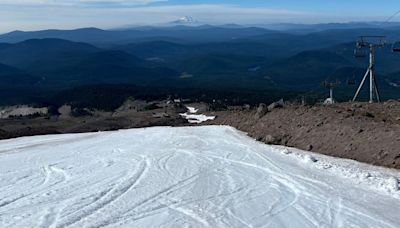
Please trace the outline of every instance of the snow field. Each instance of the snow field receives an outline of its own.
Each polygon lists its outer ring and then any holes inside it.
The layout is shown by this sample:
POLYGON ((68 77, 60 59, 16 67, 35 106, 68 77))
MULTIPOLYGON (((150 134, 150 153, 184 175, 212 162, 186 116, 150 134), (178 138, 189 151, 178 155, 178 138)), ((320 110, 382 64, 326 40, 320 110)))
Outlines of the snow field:
POLYGON ((348 160, 339 159, 289 148, 261 144, 232 128, 223 126, 204 126, 179 128, 163 127, 126 130, 109 132, 28 137, 0 141, 0 227, 399 227, 400 196, 398 182, 400 175, 399 171, 376 167, 348 160))

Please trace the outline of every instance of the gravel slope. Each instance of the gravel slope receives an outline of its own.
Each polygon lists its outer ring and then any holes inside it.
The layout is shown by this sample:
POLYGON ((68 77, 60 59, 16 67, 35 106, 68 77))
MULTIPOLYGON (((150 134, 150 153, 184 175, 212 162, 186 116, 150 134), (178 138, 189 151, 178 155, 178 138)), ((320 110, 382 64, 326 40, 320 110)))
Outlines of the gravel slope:
POLYGON ((252 137, 268 144, 276 144, 299 148, 337 157, 352 159, 366 163, 400 169, 400 101, 391 101, 381 104, 353 103, 344 103, 331 106, 313 106, 287 105, 282 108, 275 108, 270 112, 260 115, 254 110, 245 111, 241 110, 210 113, 217 116, 216 120, 206 124, 229 125, 248 133, 252 137))

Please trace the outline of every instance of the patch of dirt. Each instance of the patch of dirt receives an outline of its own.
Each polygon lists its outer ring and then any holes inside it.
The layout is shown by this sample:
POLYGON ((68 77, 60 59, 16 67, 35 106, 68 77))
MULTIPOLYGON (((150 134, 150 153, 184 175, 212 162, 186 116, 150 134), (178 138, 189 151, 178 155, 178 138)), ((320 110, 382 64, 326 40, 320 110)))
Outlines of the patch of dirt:
POLYGON ((229 125, 248 133, 257 140, 270 144, 278 144, 321 153, 332 156, 351 159, 376 165, 400 169, 400 101, 389 101, 382 104, 356 103, 345 103, 328 106, 316 106, 286 105, 280 108, 275 108, 270 111, 265 111, 258 109, 215 112, 211 114, 217 115, 217 119, 205 124, 216 124, 229 125))
POLYGON ((47 118, 43 117, 35 118, 22 118, 24 117, 5 119, 0 119, 0 139, 6 139, 27 136, 52 134, 73 133, 92 132, 145 127, 158 126, 183 126, 188 125, 187 120, 183 119, 179 114, 179 109, 173 107, 168 107, 145 111, 120 111, 117 113, 96 112, 95 115, 75 117, 63 115, 59 117, 55 117, 47 118))

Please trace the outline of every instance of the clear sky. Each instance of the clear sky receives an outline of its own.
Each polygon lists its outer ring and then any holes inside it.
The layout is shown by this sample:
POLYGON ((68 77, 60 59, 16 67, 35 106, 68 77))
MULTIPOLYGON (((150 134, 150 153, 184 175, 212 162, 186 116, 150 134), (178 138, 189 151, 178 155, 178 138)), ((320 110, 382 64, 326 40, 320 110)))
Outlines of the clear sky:
MULTIPOLYGON (((233 23, 244 24, 293 23, 316 23, 362 21, 382 21, 400 10, 400 0, 240 0, 213 0, 116 0, 0 0, 0 33, 15 30, 33 30, 53 28, 65 29, 69 28, 88 27, 110 28, 131 25, 146 25, 163 23, 187 16, 191 16, 201 22, 213 24, 233 23)), ((400 15, 392 20, 400 22, 400 15)))

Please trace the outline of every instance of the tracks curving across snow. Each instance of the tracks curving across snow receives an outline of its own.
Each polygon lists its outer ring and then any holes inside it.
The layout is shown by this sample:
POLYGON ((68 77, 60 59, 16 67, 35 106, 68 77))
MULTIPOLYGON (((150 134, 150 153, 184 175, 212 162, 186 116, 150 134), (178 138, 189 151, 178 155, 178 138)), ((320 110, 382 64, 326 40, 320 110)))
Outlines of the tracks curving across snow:
POLYGON ((199 127, 171 128, 167 127, 124 130, 112 132, 31 137, 0 141, 0 187, 0 227, 400 227, 397 216, 400 209, 399 172, 346 160, 327 157, 289 148, 261 144, 232 128, 223 126, 205 126, 199 127))

